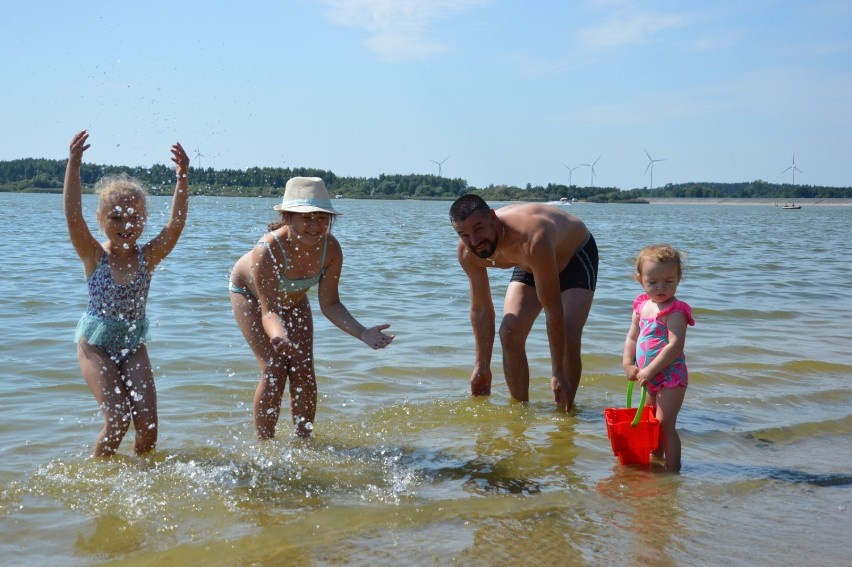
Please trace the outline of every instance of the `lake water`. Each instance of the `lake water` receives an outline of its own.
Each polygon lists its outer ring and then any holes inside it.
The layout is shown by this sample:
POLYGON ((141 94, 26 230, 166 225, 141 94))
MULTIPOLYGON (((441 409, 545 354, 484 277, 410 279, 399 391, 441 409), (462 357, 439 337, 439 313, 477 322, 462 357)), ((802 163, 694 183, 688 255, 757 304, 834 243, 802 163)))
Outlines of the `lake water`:
MULTIPOLYGON (((234 322, 226 289, 230 267, 274 219, 271 199, 193 197, 183 239, 155 274, 147 310, 153 322, 149 348, 159 393, 160 437, 154 456, 132 457, 132 429, 112 461, 88 458, 103 420, 79 372, 72 336, 87 299, 82 267, 69 242, 59 195, 0 194, 0 367, 0 563, 4 565, 720 565, 847 565, 852 551, 852 339, 852 207, 810 207, 788 212, 772 206, 580 205, 565 207, 584 220, 595 234, 601 254, 599 287, 583 340, 584 374, 574 415, 558 413, 551 402, 547 340, 541 316, 528 341, 532 378, 530 404, 510 402, 499 363, 491 398, 468 397, 473 341, 469 324, 467 281, 455 258, 456 237, 448 223, 448 202, 338 200, 335 204, 344 214, 333 228, 345 251, 341 299, 367 325, 390 322, 397 338, 387 350, 374 351, 335 328, 315 310, 319 406, 312 440, 300 441, 285 434, 266 444, 255 441, 251 410, 258 369, 234 322), (610 449, 603 416, 605 407, 624 407, 626 387, 619 361, 633 298, 642 290, 631 278, 632 260, 640 247, 665 240, 690 254, 678 296, 692 305, 697 323, 686 335, 690 384, 678 422, 683 448, 683 473, 669 476, 618 464, 610 449)), ((151 198, 148 237, 163 225, 169 198, 151 198)), ((510 271, 490 271, 498 312, 510 271)), ((94 197, 84 197, 88 218, 94 227, 94 197)))

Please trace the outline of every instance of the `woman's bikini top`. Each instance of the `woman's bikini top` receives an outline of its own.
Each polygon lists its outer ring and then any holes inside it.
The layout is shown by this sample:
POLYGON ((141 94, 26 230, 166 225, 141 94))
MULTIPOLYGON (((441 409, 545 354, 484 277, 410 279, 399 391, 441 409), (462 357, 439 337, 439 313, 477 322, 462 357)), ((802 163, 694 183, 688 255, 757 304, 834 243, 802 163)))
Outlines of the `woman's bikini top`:
POLYGON ((288 265, 288 258, 282 243, 276 234, 272 233, 284 259, 284 265, 278 274, 279 282, 278 291, 282 293, 298 293, 306 291, 315 285, 319 283, 325 271, 324 267, 326 255, 328 237, 326 236, 323 242, 323 247, 321 263, 321 268, 318 274, 312 277, 290 280, 284 275, 288 265))

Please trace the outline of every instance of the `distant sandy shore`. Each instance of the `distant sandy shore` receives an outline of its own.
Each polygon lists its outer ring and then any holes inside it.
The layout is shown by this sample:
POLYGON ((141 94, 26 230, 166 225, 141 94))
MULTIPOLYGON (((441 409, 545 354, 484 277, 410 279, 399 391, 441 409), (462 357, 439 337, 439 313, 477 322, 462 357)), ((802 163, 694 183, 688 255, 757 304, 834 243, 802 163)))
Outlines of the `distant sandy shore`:
POLYGON ((780 207, 786 204, 790 203, 804 207, 817 206, 852 206, 852 199, 840 198, 783 200, 775 199, 747 198, 729 198, 725 199, 709 198, 642 198, 651 204, 656 205, 678 204, 683 205, 741 205, 764 206, 776 206, 780 207))

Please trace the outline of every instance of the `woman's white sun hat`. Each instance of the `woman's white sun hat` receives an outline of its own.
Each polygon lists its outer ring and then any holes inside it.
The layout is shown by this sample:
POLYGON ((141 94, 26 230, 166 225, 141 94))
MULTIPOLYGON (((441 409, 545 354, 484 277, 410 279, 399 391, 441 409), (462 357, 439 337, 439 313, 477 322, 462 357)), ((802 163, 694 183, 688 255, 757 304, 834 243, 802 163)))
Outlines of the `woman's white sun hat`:
POLYGON ((273 207, 275 211, 301 213, 322 212, 334 215, 341 214, 334 210, 328 191, 323 180, 318 177, 293 177, 287 181, 282 203, 273 207))

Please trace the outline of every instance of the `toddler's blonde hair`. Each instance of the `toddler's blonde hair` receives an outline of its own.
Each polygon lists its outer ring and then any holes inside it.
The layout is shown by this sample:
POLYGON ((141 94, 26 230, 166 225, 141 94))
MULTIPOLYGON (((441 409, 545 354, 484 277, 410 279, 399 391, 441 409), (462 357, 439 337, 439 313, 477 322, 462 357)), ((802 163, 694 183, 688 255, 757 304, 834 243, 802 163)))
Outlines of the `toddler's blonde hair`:
POLYGON ((636 270, 635 277, 637 281, 641 281, 643 263, 647 261, 651 261, 665 264, 670 263, 676 264, 678 277, 679 282, 683 276, 683 263, 686 257, 685 253, 677 250, 668 244, 655 244, 643 248, 639 253, 636 260, 636 270))

